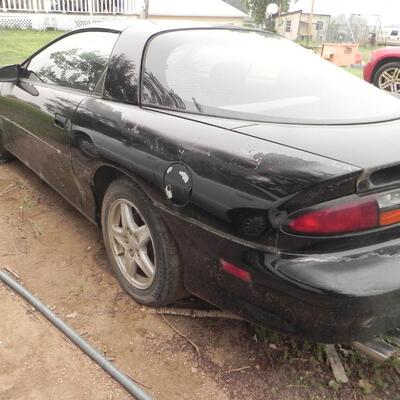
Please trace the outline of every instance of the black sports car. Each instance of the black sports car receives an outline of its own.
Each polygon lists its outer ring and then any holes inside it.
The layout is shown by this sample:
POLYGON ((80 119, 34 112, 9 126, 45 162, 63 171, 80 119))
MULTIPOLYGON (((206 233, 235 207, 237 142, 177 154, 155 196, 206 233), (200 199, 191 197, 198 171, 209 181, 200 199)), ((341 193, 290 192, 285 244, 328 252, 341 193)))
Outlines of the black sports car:
POLYGON ((67 33, 32 55, 24 63, 0 69, 0 118, 1 158, 6 159, 13 155, 25 163, 86 216, 101 227, 109 260, 122 286, 137 302, 152 306, 168 305, 189 292, 248 320, 293 336, 331 343, 366 339, 400 326, 400 101, 325 61, 288 40, 267 32, 230 27, 168 27, 149 22, 133 21, 125 25, 94 26, 67 33))

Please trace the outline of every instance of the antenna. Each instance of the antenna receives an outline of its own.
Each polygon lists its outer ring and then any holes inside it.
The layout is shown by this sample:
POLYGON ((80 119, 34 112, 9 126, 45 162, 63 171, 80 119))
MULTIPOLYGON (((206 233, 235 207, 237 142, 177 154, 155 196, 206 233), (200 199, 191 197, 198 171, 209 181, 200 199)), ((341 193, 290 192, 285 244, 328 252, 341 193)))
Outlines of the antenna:
POLYGON ((147 19, 148 18, 149 10, 149 6, 150 0, 144 0, 143 4, 142 13, 142 17, 143 19, 147 19))

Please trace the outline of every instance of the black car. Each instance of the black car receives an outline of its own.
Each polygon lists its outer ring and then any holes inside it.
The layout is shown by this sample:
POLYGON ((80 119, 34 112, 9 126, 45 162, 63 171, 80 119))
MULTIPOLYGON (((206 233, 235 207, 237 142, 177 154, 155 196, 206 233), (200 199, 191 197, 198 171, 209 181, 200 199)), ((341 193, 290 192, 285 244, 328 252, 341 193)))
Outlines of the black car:
POLYGON ((151 306, 163 306, 191 293, 223 309, 230 310, 246 319, 293 336, 328 343, 358 341, 400 327, 400 101, 325 61, 297 45, 272 33, 232 27, 168 27, 149 22, 133 21, 125 25, 93 26, 67 33, 32 55, 24 63, 0 69, 0 130, 2 159, 16 156, 90 219, 101 227, 109 260, 121 285, 137 302, 151 306))

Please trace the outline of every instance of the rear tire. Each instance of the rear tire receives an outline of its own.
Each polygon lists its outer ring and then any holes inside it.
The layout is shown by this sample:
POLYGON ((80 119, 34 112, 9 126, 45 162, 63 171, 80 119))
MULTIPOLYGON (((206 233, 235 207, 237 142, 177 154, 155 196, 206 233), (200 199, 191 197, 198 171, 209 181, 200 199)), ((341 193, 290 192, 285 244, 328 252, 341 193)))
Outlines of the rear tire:
POLYGON ((167 305, 181 298, 184 294, 183 279, 183 274, 178 251, 175 241, 160 214, 140 187, 127 178, 119 178, 110 184, 105 194, 102 205, 101 218, 103 237, 109 261, 122 287, 139 303, 149 306, 158 307, 167 305))
MULTIPOLYGON (((9 161, 14 157, 9 152, 5 150, 2 144, 2 140, 1 133, 0 134, 0 164, 1 164, 5 163, 9 161)), ((0 122, 1 123, 1 119, 0 122)), ((0 125, 1 128, 1 124, 0 125)))
POLYGON ((375 72, 373 80, 373 84, 377 87, 383 90, 389 91, 395 93, 400 93, 400 61, 396 62, 389 62, 383 65, 375 72))
POLYGON ((2 121, 0 119, 0 164, 2 164, 10 161, 14 157, 9 152, 5 150, 2 144, 1 129, 2 125, 1 124, 2 121))
POLYGON ((13 156, 8 152, 4 150, 0 149, 0 164, 2 164, 10 162, 13 158, 13 156))

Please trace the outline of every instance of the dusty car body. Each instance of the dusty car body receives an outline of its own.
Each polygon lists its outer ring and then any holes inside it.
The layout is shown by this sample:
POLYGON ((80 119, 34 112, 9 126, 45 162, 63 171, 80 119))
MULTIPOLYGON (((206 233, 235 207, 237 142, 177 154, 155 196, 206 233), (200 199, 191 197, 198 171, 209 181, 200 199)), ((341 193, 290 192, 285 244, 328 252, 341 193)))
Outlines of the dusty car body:
MULTIPOLYGON (((331 343, 364 339, 400 326, 400 227, 398 218, 400 167, 399 143, 400 113, 397 100, 379 90, 272 34, 230 27, 166 28, 152 23, 136 24, 125 26, 90 27, 67 34, 52 44, 72 39, 79 43, 85 41, 73 35, 100 33, 99 41, 108 48, 105 62, 96 61, 97 69, 83 78, 73 75, 69 81, 45 82, 40 79, 51 79, 66 59, 53 52, 47 59, 59 59, 61 64, 41 78, 30 67, 53 45, 36 53, 21 65, 0 71, 0 128, 2 149, 23 161, 94 223, 100 224, 104 200, 112 183, 123 176, 143 191, 153 212, 160 215, 172 236, 177 250, 185 289, 217 306, 231 311, 250 321, 297 337, 331 343), (266 40, 279 55, 281 46, 290 46, 289 53, 283 55, 281 68, 293 49, 326 71, 322 75, 335 77, 321 93, 312 94, 318 84, 310 81, 317 74, 311 70, 290 78, 298 85, 275 83, 281 69, 273 67, 266 79, 263 70, 253 70, 249 84, 257 94, 257 101, 243 105, 237 99, 246 96, 237 84, 226 93, 219 88, 214 97, 220 102, 208 107, 193 95, 178 91, 181 86, 186 90, 198 76, 185 80, 184 63, 179 57, 193 62, 188 71, 205 56, 197 57, 196 46, 201 42, 206 53, 213 42, 218 44, 213 55, 230 45, 234 54, 237 40, 247 44, 259 41, 262 47, 266 40), (257 88, 271 81, 271 98, 266 106, 257 88), (165 84, 163 71, 174 72, 168 88, 165 84), (231 104, 224 98, 236 98, 231 104)), ((239 65, 235 63, 215 69, 216 78, 205 92, 200 84, 195 88, 205 98, 239 65)), ((144 291, 150 288, 143 279, 132 282, 144 291)), ((235 83, 243 72, 239 67, 230 78, 235 83)))

